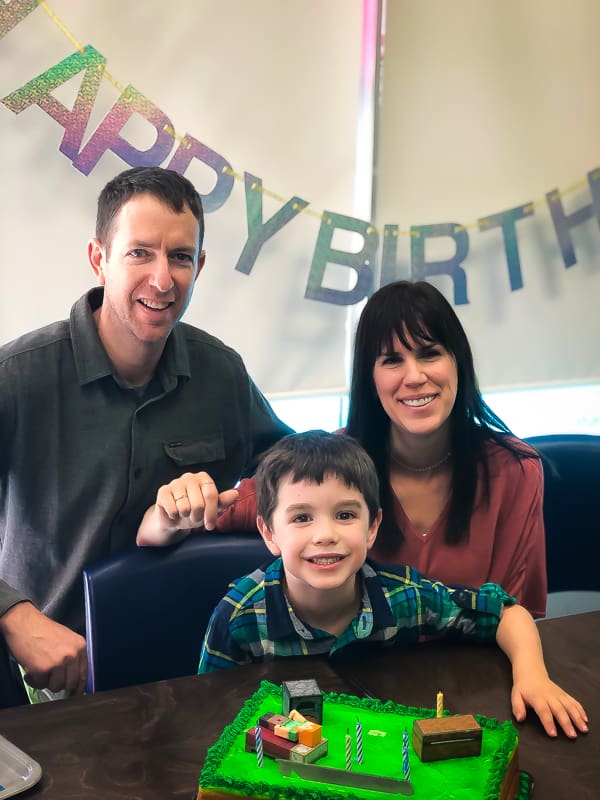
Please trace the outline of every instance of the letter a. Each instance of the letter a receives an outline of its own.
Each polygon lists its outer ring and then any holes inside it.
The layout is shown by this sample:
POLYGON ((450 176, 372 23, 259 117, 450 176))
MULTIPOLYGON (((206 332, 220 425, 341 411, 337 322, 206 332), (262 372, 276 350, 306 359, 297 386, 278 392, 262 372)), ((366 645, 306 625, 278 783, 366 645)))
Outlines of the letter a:
POLYGON ((59 150, 73 161, 77 156, 100 84, 106 59, 92 47, 88 45, 30 81, 26 84, 3 99, 3 103, 17 115, 33 104, 37 104, 50 116, 66 129, 59 150), (72 110, 70 111, 50 93, 55 89, 85 69, 85 74, 72 110))

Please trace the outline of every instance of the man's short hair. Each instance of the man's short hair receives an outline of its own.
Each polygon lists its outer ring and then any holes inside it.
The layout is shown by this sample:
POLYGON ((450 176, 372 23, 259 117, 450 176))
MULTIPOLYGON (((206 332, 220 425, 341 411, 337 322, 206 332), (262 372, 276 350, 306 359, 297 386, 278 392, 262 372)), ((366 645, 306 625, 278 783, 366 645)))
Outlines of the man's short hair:
POLYGON ((136 167, 124 171, 108 182, 101 192, 98 199, 96 226, 96 237, 104 246, 109 254, 114 221, 124 204, 136 194, 151 194, 177 213, 182 213, 187 205, 199 223, 199 251, 201 250, 204 236, 204 219, 201 198, 194 186, 188 179, 175 171, 153 166, 151 167, 136 167))
POLYGON ((255 476, 258 513, 269 527, 278 501, 279 488, 282 480, 288 476, 292 483, 303 481, 320 484, 327 478, 335 476, 347 486, 356 489, 362 494, 367 506, 371 523, 375 520, 380 506, 378 477, 372 460, 360 444, 350 437, 318 430, 313 430, 284 437, 266 452, 259 465, 255 476))

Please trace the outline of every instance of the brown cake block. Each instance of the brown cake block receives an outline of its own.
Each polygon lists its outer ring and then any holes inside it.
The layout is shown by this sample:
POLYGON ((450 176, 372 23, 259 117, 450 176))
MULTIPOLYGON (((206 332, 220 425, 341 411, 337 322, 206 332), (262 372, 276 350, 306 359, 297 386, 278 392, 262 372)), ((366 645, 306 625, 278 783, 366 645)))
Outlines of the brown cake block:
POLYGON ((459 715, 446 717, 414 720, 412 742, 415 751, 423 763, 437 760, 480 755, 481 751, 482 737, 481 727, 472 715, 459 715))

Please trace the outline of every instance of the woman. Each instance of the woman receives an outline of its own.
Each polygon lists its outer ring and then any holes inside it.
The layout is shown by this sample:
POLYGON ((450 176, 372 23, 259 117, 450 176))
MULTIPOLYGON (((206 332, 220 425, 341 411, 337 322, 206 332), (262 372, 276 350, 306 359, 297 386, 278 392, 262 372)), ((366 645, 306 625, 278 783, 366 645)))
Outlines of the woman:
POLYGON ((515 437, 483 400, 478 387, 471 350, 464 329, 449 302, 430 283, 400 281, 384 286, 367 301, 357 327, 346 433, 358 440, 373 458, 380 478, 383 521, 372 555, 376 560, 406 563, 445 583, 478 586, 488 581, 499 583, 535 616, 544 616, 547 590, 543 514, 543 473, 537 453, 515 437))
MULTIPOLYGON (((469 343, 457 315, 441 293, 429 283, 401 281, 383 286, 366 302, 357 327, 346 433, 360 442, 374 460, 380 483, 383 522, 371 555, 375 560, 407 564, 444 583, 478 587, 489 581, 501 585, 535 616, 545 615, 547 589, 543 513, 543 473, 537 452, 516 438, 481 398, 469 343)), ((201 524, 223 531, 256 529, 256 504, 253 478, 241 481, 238 498, 234 491, 218 493, 209 475, 184 475, 159 490, 156 505, 149 509, 138 533, 137 544, 152 545, 173 542, 201 524)))

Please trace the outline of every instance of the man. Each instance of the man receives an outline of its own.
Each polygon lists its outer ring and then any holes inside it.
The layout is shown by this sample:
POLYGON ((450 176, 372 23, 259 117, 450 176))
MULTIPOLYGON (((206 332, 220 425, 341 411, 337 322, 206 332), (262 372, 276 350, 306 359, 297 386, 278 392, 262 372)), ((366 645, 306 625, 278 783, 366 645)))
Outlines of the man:
POLYGON ((181 322, 206 257, 202 247, 204 228, 201 201, 191 182, 177 173, 153 166, 126 170, 106 185, 98 200, 96 235, 88 244, 88 257, 100 285, 75 302, 69 318, 28 334, 0 348, 0 632, 33 688, 81 692, 87 676, 81 570, 109 554, 135 546, 135 535, 145 510, 153 503, 158 488, 186 472, 201 473, 201 499, 194 498, 195 508, 204 506, 204 528, 212 529, 219 508, 227 507, 238 495, 231 487, 254 468, 258 455, 290 430, 276 416, 249 377, 239 355, 211 335, 181 322))

